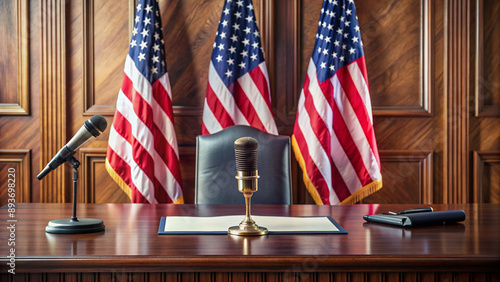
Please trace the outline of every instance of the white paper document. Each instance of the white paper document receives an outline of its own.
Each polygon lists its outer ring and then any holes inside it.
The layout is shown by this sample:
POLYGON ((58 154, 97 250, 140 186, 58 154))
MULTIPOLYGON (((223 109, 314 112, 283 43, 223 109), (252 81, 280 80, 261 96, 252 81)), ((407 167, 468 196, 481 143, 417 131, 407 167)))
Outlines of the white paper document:
MULTIPOLYGON (((229 216, 201 217, 185 216, 171 216, 163 217, 160 226, 159 234, 220 234, 227 233, 229 227, 238 225, 244 219, 244 215, 231 215, 229 216)), ((288 233, 293 234, 308 233, 312 234, 317 233, 348 233, 330 217, 323 216, 317 217, 289 217, 267 216, 251 216, 258 226, 266 227, 270 234, 275 233, 288 233)))

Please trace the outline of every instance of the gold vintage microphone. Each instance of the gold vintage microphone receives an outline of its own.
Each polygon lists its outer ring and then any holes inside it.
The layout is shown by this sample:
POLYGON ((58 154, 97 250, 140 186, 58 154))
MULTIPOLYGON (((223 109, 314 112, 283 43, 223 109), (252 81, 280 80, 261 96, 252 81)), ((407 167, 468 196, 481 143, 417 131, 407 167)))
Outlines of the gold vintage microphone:
POLYGON ((243 193, 245 198, 246 210, 246 215, 243 221, 237 226, 230 227, 228 231, 230 235, 251 236, 266 235, 268 232, 267 228, 258 226, 251 218, 250 212, 251 198, 254 192, 257 192, 258 188, 258 179, 259 177, 257 167, 258 156, 257 154, 258 142, 256 139, 249 137, 243 137, 238 139, 234 142, 236 162, 237 176, 235 177, 238 181, 238 190, 243 193))

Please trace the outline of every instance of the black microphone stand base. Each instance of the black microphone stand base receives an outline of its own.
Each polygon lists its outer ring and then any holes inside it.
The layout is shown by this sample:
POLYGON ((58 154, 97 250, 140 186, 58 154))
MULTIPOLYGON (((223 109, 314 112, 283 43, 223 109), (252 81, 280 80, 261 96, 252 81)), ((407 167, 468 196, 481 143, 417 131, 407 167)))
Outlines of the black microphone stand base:
POLYGON ((73 167, 73 205, 72 203, 73 214, 70 219, 63 219, 51 220, 46 227, 45 231, 48 233, 65 234, 75 234, 92 233, 105 231, 105 227, 102 220, 98 219, 88 218, 82 218, 78 219, 76 215, 77 194, 77 190, 78 170, 80 164, 78 160, 71 155, 69 159, 73 167))
POLYGON ((105 231, 105 227, 102 220, 98 219, 88 218, 80 218, 75 221, 71 219, 63 219, 51 220, 46 227, 45 231, 48 233, 63 234, 75 234, 92 233, 105 231))

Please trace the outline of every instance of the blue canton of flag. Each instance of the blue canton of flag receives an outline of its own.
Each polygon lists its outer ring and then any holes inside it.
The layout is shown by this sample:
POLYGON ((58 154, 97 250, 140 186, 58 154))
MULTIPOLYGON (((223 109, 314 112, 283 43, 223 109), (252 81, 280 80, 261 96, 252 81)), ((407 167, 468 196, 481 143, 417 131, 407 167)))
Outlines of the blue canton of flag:
POLYGON ((161 16, 160 18, 159 9, 157 1, 151 1, 152 5, 146 4, 143 8, 143 1, 137 5, 137 12, 135 19, 133 34, 130 44, 129 55, 133 60, 137 68, 146 78, 151 84, 167 72, 164 56, 164 43, 162 31, 161 16), (143 11, 139 13, 142 9, 143 11))
POLYGON ((344 1, 332 0, 324 1, 317 30, 315 46, 313 52, 312 59, 317 67, 317 73, 318 79, 321 83, 333 76, 337 70, 357 59, 364 55, 363 51, 359 25, 356 14, 354 0, 344 1))
POLYGON ((226 0, 222 13, 213 47, 212 56, 209 67, 207 91, 203 113, 202 134, 211 134, 233 125, 245 125, 254 127, 273 134, 278 134, 272 111, 269 79, 259 33, 251 0, 226 0))
POLYGON ((213 45, 214 51, 211 59, 219 75, 226 85, 230 85, 243 75, 256 67, 262 62, 264 62, 264 57, 260 40, 260 35, 255 20, 255 15, 251 1, 245 1, 241 0, 237 1, 227 0, 224 6, 215 41, 213 45))

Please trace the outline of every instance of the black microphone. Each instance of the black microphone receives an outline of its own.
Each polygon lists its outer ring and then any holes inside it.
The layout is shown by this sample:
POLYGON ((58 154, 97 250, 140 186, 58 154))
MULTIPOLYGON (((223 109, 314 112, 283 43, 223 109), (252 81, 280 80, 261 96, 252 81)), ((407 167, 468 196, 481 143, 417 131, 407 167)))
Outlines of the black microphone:
POLYGON ((75 150, 81 146, 84 143, 93 137, 97 137, 106 129, 107 125, 107 121, 103 116, 99 115, 95 115, 86 121, 80 129, 73 137, 56 155, 47 165, 43 170, 37 177, 40 180, 44 178, 50 172, 58 167, 65 162, 71 159, 75 153, 75 150))
POLYGON ((258 157, 258 141, 251 137, 241 137, 234 142, 235 150, 235 154, 237 174, 236 179, 238 179, 238 187, 239 191, 250 195, 258 190, 258 183, 257 181, 259 177, 257 169, 258 157))

